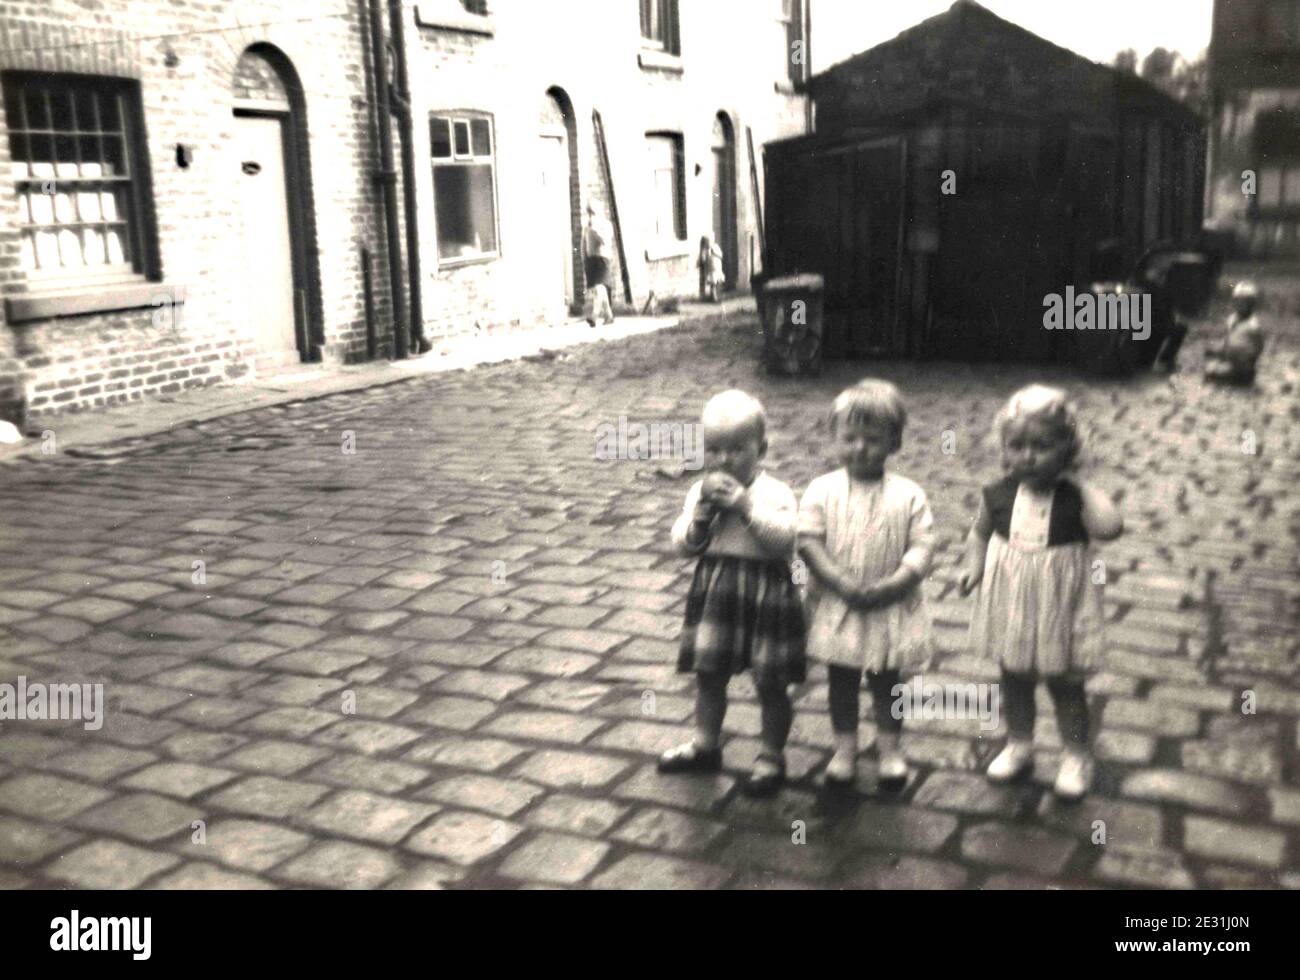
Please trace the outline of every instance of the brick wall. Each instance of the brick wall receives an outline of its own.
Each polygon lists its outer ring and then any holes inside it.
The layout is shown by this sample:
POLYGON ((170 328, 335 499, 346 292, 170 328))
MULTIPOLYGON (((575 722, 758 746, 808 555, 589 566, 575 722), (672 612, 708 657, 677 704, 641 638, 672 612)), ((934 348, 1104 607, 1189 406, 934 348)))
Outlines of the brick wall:
MULTIPOLYGON (((639 309, 652 290, 660 297, 696 294, 698 286, 695 256, 700 236, 712 232, 713 126, 718 113, 726 113, 734 129, 739 285, 746 288, 758 253, 758 232, 745 135, 752 128, 761 176, 763 143, 805 132, 805 99, 777 89, 776 82, 788 79, 786 37, 778 0, 681 0, 681 71, 643 67, 637 0, 572 0, 557 17, 553 6, 522 0, 491 0, 492 35, 436 26, 456 0, 417 4, 406 27, 416 123, 415 141, 426 291, 426 330, 432 338, 564 318, 563 283, 537 204, 539 122, 547 92, 558 88, 572 105, 572 124, 576 134, 580 217, 589 201, 610 217, 609 193, 601 170, 591 113, 598 108, 605 127, 634 303, 639 309), (454 108, 492 113, 497 137, 497 185, 501 256, 484 263, 448 266, 438 263, 427 120, 429 113, 454 108), (654 131, 680 132, 684 141, 687 233, 678 254, 660 258, 664 250, 646 235, 653 186, 644 134, 654 131)), ((618 261, 613 269, 614 299, 624 299, 618 261)))
MULTIPOLYGON (((0 406, 24 398, 32 416, 84 409, 254 376, 259 369, 257 318, 246 302, 234 98, 275 94, 254 75, 235 84, 239 57, 252 45, 269 45, 289 89, 301 92, 301 128, 310 163, 304 255, 314 286, 306 297, 310 357, 350 362, 367 356, 361 252, 370 249, 379 354, 392 351, 392 310, 380 195, 374 182, 375 140, 367 33, 359 0, 228 0, 0 0, 0 67, 104 75, 136 80, 140 84, 160 273, 157 298, 183 293, 183 307, 157 306, 8 323, 0 330, 0 406), (194 152, 189 168, 176 164, 178 143, 194 152)), ((681 57, 673 69, 643 67, 637 0, 572 0, 563 11, 528 0, 491 0, 491 33, 445 26, 466 15, 458 0, 405 5, 405 28, 413 96, 415 172, 426 335, 433 339, 561 320, 568 316, 552 230, 539 220, 539 119, 549 90, 558 89, 569 103, 578 186, 571 208, 581 216, 589 200, 608 215, 610 202, 593 135, 592 110, 598 107, 605 121, 635 305, 648 297, 695 293, 694 251, 701 235, 712 230, 712 129, 717 114, 725 112, 736 134, 735 163, 740 287, 755 269, 758 229, 745 136, 751 129, 758 154, 764 142, 804 131, 805 100, 776 88, 789 75, 779 0, 681 0, 681 57), (459 264, 439 263, 428 125, 429 113, 452 108, 493 114, 500 255, 489 260, 459 264), (652 178, 645 154, 647 131, 680 132, 684 139, 687 235, 675 256, 647 239, 652 178)), ((21 263, 8 140, 0 138, 0 298, 40 293, 21 263)), ((617 262, 615 298, 623 296, 617 262)))
MULTIPOLYGON (((270 45, 284 57, 301 90, 311 171, 306 255, 320 284, 308 303, 316 331, 310 347, 339 360, 366 342, 359 248, 367 244, 377 256, 375 282, 382 323, 387 323, 386 275, 376 210, 380 201, 368 174, 372 167, 362 28, 355 0, 320 0, 308 6, 289 0, 241 0, 218 4, 196 0, 42 0, 38 2, 0 1, 0 68, 83 73, 134 79, 140 83, 160 272, 159 297, 183 292, 184 306, 140 308, 7 324, 0 332, 0 401, 24 395, 32 415, 91 408, 250 376, 256 369, 256 331, 240 288, 245 259, 234 175, 239 174, 232 107, 235 96, 260 95, 235 84, 236 64, 250 44, 270 45), (183 170, 176 161, 177 143, 193 149, 193 163, 183 170)), ((0 294, 13 297, 41 291, 20 265, 17 240, 18 207, 14 184, 0 181, 0 294)), ((9 140, 0 137, 0 174, 9 175, 9 140)))

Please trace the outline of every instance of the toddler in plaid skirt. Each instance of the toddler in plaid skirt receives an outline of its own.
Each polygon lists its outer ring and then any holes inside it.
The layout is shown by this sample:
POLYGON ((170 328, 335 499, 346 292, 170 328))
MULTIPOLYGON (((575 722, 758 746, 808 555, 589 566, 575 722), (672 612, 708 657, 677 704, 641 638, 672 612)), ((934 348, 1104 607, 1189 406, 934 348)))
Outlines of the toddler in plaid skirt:
POLYGON ((684 554, 699 557, 687 602, 677 669, 697 675, 696 733, 693 741, 666 752, 658 761, 661 772, 717 772, 721 767, 721 730, 727 707, 727 686, 732 675, 751 669, 761 708, 763 750, 742 789, 756 797, 775 793, 785 779, 784 748, 794 716, 787 686, 805 680, 805 628, 800 599, 791 574, 798 504, 790 487, 758 470, 767 449, 765 412, 757 400, 741 391, 728 391, 709 400, 702 415, 707 476, 690 488, 683 512, 672 529, 672 540, 684 554))

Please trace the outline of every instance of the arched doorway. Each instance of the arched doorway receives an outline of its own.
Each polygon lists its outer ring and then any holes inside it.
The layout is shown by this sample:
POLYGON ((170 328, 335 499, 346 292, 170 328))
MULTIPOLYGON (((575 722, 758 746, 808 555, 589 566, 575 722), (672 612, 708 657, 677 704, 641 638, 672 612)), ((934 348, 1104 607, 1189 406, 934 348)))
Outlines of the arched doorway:
POLYGON ((576 130, 571 100, 561 88, 551 88, 544 97, 539 128, 540 227, 541 245, 544 254, 541 264, 545 294, 572 315, 582 311, 585 289, 582 268, 576 130))
POLYGON ((736 178, 736 152, 734 128, 727 114, 721 111, 715 118, 713 129, 712 148, 714 163, 713 207, 713 237, 723 253, 723 264, 727 288, 734 288, 738 278, 737 209, 736 178))
POLYGON ((315 358, 314 350, 322 341, 317 326, 316 273, 309 246, 315 235, 311 220, 310 171, 307 158, 305 111, 300 84, 287 58, 271 45, 255 44, 244 51, 236 65, 233 82, 234 143, 236 151, 231 178, 235 183, 240 226, 243 281, 238 291, 244 296, 248 320, 255 334, 259 374, 315 358))

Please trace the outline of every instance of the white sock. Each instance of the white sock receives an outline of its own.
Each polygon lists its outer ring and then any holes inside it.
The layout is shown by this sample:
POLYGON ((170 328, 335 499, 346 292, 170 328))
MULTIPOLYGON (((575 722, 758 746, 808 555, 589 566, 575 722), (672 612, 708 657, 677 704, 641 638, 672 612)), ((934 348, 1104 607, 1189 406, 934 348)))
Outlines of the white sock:
POLYGON ((858 750, 858 740, 857 733, 837 733, 833 734, 834 753, 830 764, 839 772, 848 772, 854 767, 858 750))

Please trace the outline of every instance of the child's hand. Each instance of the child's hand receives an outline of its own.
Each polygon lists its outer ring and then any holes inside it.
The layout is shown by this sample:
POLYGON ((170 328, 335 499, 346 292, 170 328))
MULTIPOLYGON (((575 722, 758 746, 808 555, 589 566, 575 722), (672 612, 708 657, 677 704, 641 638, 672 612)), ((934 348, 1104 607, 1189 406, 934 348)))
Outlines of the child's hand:
POLYGON ((856 609, 871 608, 870 602, 875 598, 871 591, 873 586, 869 584, 864 585, 859 578, 850 572, 842 569, 837 569, 833 578, 825 584, 850 607, 856 609))
POLYGON ((869 610, 878 608, 886 604, 887 595, 878 583, 869 583, 851 588, 845 598, 851 607, 861 610, 869 610))
POLYGON ((963 597, 969 597, 979 585, 982 580, 983 572, 982 568, 978 570, 969 569, 962 572, 959 581, 959 588, 963 597))
POLYGON ((743 504, 747 496, 746 490, 737 480, 726 474, 713 474, 720 478, 715 484, 716 489, 709 495, 709 502, 723 510, 736 510, 743 509, 743 504))
POLYGON ((717 515, 717 508, 712 504, 704 500, 697 502, 692 519, 695 524, 706 525, 711 523, 717 515))
POLYGON ((909 571, 901 570, 895 574, 859 586, 852 590, 849 599, 850 605, 861 610, 881 609, 904 600, 920 583, 920 577, 909 571))
POLYGON ((726 472, 716 471, 706 475, 702 483, 701 494, 701 499, 711 502, 728 483, 733 480, 726 472))

